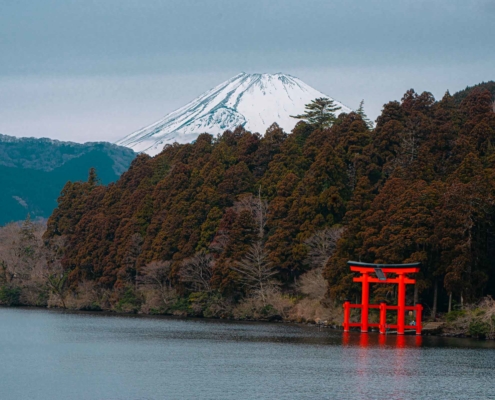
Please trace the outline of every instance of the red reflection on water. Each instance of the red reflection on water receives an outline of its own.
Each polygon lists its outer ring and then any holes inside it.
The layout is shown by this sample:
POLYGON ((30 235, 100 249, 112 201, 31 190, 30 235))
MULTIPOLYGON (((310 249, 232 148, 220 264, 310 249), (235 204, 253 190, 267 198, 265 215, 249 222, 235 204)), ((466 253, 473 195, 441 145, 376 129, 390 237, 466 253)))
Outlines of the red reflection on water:
POLYGON ((422 336, 418 335, 413 336, 411 335, 391 335, 375 334, 373 333, 369 334, 353 332, 344 332, 342 338, 342 344, 345 346, 372 347, 378 346, 382 347, 386 346, 399 348, 416 347, 422 347, 422 336))
POLYGON ((347 360, 357 377, 353 390, 358 398, 368 398, 370 384, 371 385, 375 384, 376 375, 375 370, 376 365, 384 362, 387 364, 388 372, 394 376, 394 392, 392 398, 407 398, 405 390, 410 376, 410 371, 417 368, 416 363, 417 357, 411 355, 411 349, 422 346, 422 337, 420 336, 390 334, 386 335, 375 333, 344 332, 342 338, 342 345, 344 346, 343 357, 347 360))
POLYGON ((405 389, 410 378, 411 371, 417 369, 417 357, 411 355, 416 352, 410 349, 421 347, 422 343, 422 336, 370 333, 344 332, 342 338, 342 343, 345 348, 343 356, 346 360, 349 356, 349 362, 358 378, 353 388, 353 392, 357 394, 359 398, 368 398, 369 390, 370 385, 374 384, 376 376, 374 371, 377 364, 385 362, 387 364, 388 372, 394 376, 394 392, 392 398, 407 398, 405 389))
POLYGON ((343 335, 343 340, 342 344, 345 346, 349 345, 350 343, 350 333, 348 332, 344 332, 343 335))
POLYGON ((401 348, 407 347, 406 346, 406 337, 403 335, 397 335, 396 345, 396 347, 401 348))

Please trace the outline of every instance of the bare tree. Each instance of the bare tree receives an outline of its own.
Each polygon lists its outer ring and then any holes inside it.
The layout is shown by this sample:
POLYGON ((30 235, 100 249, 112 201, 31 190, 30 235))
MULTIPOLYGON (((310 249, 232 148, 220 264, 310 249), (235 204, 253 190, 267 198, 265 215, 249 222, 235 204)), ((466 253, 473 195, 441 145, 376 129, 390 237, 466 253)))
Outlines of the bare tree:
POLYGON ((1 278, 5 284, 21 284, 33 278, 40 278, 40 272, 44 265, 45 261, 43 255, 43 245, 42 236, 45 228, 44 224, 32 222, 29 218, 21 225, 13 223, 0 228, 0 266, 2 275, 1 278))
POLYGON ((327 228, 317 231, 309 238, 304 242, 309 249, 306 260, 306 263, 312 268, 317 268, 324 267, 329 259, 335 251, 337 243, 344 231, 344 228, 340 227, 338 228, 335 227, 331 228, 327 228))
POLYGON ((261 197, 261 185, 258 191, 258 195, 254 196, 250 194, 242 196, 234 205, 234 209, 238 212, 245 210, 249 211, 252 215, 257 227, 258 231, 258 235, 260 239, 264 237, 264 232, 267 221, 268 202, 261 197))
POLYGON ((12 283, 15 277, 17 277, 17 272, 20 267, 16 249, 20 239, 19 230, 19 225, 12 223, 0 228, 0 264, 3 283, 8 284, 12 283))
POLYGON ((323 299, 327 291, 327 283, 323 276, 323 268, 319 267, 311 270, 303 274, 300 278, 297 285, 300 292, 306 295, 312 299, 323 299))
POLYGON ((276 282, 273 278, 277 272, 273 264, 269 261, 268 256, 260 240, 252 245, 244 258, 235 265, 232 269, 241 275, 241 282, 243 282, 248 289, 260 295, 264 305, 266 302, 267 291, 277 285, 276 282))
POLYGON ((420 141, 420 130, 421 120, 417 118, 414 118, 408 122, 404 130, 399 135, 399 147, 397 150, 397 155, 392 164, 392 169, 399 167, 406 169, 417 158, 420 141))
POLYGON ((66 299, 68 292, 67 277, 67 273, 63 269, 60 263, 56 262, 57 263, 52 264, 45 270, 44 277, 48 286, 53 294, 59 299, 61 303, 63 308, 67 308, 65 299, 66 299))
POLYGON ((65 237, 61 236, 52 239, 44 248, 44 258, 46 262, 41 272, 43 280, 45 281, 53 295, 60 300, 62 307, 66 309, 66 299, 68 292, 67 274, 62 265, 62 260, 66 239, 65 237))
POLYGON ((137 276, 138 272, 136 267, 136 263, 139 256, 140 256, 142 247, 144 240, 141 234, 135 232, 129 239, 125 247, 125 252, 122 260, 122 264, 125 268, 122 274, 127 282, 132 283, 133 280, 137 287, 137 276))
POLYGON ((166 303, 169 300, 171 288, 170 276, 171 268, 171 261, 152 261, 140 270, 140 274, 137 279, 138 285, 152 288, 159 292, 161 300, 166 303))
POLYGON ((197 291, 211 292, 211 288, 210 281, 212 277, 214 262, 212 256, 203 251, 200 251, 194 256, 183 261, 180 268, 179 275, 182 282, 189 284, 197 291))
POLYGON ((419 141, 415 132, 413 131, 405 131, 402 135, 400 145, 402 153, 402 158, 399 162, 405 167, 409 165, 417 158, 417 154, 419 145, 418 143, 419 141))
POLYGON ((68 278, 68 272, 64 268, 62 264, 66 239, 62 237, 55 237, 45 244, 42 237, 46 227, 43 223, 34 222, 28 217, 22 224, 14 223, 0 228, 0 283, 20 291, 19 299, 21 304, 32 305, 40 305, 45 294, 49 293, 49 304, 66 308, 69 291, 68 278))
POLYGON ((221 229, 219 230, 218 230, 214 238, 209 247, 210 250, 219 253, 223 252, 229 243, 230 239, 228 231, 221 229))

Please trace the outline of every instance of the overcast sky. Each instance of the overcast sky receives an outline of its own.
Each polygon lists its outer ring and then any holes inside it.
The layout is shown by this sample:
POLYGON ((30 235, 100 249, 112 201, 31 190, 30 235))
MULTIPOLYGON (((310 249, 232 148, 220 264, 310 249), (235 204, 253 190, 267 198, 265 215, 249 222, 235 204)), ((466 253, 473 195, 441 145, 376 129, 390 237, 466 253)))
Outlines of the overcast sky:
POLYGON ((17 136, 48 137, 79 142, 101 140, 114 141, 158 119, 239 72, 284 72, 298 77, 313 87, 353 108, 364 98, 368 115, 375 120, 385 102, 400 99, 406 90, 430 91, 439 99, 448 88, 452 93, 472 84, 494 79, 494 38, 495 0, 339 0, 83 0, 0 0, 0 133, 17 136))

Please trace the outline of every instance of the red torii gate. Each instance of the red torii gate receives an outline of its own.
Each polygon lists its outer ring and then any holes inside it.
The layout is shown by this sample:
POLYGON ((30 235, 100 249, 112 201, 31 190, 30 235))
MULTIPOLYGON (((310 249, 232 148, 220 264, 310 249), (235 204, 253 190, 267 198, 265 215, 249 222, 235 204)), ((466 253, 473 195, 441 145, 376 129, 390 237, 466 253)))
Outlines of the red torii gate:
POLYGON ((403 335, 406 329, 415 329, 417 335, 421 335, 422 325, 422 305, 409 306, 405 306, 406 284, 415 284, 417 280, 406 277, 406 274, 410 274, 419 272, 420 263, 400 264, 376 264, 348 261, 351 271, 360 273, 360 276, 353 278, 353 282, 362 282, 362 300, 361 304, 352 304, 348 301, 344 301, 344 332, 348 332, 351 327, 360 327, 362 333, 367 333, 369 327, 378 327, 381 334, 385 334, 387 328, 396 328, 399 335, 403 335), (383 283, 387 284, 398 283, 398 306, 390 306, 383 302, 379 304, 369 304, 369 283, 383 283), (380 323, 369 323, 368 317, 369 309, 380 309, 380 323), (386 325, 386 310, 397 310, 397 324, 386 325), (350 312, 351 308, 361 309, 361 323, 350 323, 350 312), (416 311, 416 325, 405 325, 405 312, 411 310, 416 311), (396 274, 395 278, 388 278, 386 274, 396 274), (374 273, 376 277, 369 276, 374 273))

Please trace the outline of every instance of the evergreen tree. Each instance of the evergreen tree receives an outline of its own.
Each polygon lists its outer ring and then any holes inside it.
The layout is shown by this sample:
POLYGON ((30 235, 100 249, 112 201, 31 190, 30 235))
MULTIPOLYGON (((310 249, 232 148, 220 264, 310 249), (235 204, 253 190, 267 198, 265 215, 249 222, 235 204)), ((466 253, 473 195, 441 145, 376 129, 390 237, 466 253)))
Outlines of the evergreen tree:
POLYGON ((365 123, 369 130, 373 128, 373 124, 372 122, 367 116, 364 110, 364 100, 361 100, 359 107, 356 111, 357 114, 361 116, 362 119, 365 123))
POLYGON ((100 184, 100 181, 97 175, 96 169, 93 167, 91 167, 89 171, 88 178, 88 182, 90 187, 92 188, 100 184))
POLYGON ((324 127, 329 127, 335 123, 336 119, 335 112, 341 109, 341 106, 335 105, 333 100, 328 98, 318 98, 311 101, 311 103, 305 105, 306 112, 302 114, 290 117, 306 121, 309 124, 314 125, 321 128, 324 127))

